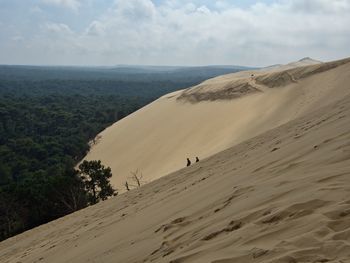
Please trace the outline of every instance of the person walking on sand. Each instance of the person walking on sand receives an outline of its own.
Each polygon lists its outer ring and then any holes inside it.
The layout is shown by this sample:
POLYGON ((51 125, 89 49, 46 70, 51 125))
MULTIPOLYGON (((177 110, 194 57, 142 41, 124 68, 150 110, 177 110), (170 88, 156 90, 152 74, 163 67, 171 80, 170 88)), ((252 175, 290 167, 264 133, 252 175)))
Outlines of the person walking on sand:
POLYGON ((187 167, 191 165, 191 162, 189 158, 187 158, 187 167))
POLYGON ((199 162, 199 158, 197 156, 196 158, 196 162, 199 162))

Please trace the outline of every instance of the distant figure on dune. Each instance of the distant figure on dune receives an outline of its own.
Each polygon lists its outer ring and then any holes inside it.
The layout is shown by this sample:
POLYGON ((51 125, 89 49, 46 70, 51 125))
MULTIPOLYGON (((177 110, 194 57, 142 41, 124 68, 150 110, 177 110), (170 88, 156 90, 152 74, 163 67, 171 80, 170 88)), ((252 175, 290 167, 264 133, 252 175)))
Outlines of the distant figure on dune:
POLYGON ((199 162, 199 158, 197 156, 196 158, 196 162, 199 162))
POLYGON ((191 162, 189 158, 187 158, 187 167, 191 165, 191 162))

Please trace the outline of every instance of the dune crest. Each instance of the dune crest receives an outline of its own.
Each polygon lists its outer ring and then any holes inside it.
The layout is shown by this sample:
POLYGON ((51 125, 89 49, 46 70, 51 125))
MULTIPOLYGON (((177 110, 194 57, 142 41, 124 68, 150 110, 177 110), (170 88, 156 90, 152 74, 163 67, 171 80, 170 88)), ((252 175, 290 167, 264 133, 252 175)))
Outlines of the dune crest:
POLYGON ((330 70, 346 64, 350 62, 350 59, 343 59, 345 60, 333 61, 335 62, 320 63, 310 66, 298 67, 270 74, 261 75, 256 78, 258 84, 264 85, 270 88, 280 87, 285 86, 289 84, 294 83, 304 78, 330 70))

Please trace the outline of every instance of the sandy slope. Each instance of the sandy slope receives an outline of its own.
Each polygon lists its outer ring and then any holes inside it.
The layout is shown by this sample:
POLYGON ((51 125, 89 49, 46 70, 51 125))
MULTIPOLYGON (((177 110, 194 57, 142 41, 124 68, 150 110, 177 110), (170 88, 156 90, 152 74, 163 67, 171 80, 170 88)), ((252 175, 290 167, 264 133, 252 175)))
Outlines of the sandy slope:
MULTIPOLYGON (((155 181, 143 187, 37 228, 0 243, 0 262, 75 262, 115 262, 119 263, 164 262, 180 263, 185 262, 211 263, 258 262, 263 263, 325 262, 350 263, 350 95, 345 95, 349 89, 349 63, 318 76, 309 77, 301 82, 283 88, 282 95, 271 94, 282 101, 269 101, 271 107, 276 107, 269 116, 290 119, 295 116, 304 115, 243 142, 198 163, 155 181), (290 106, 294 99, 298 101, 299 111, 290 106), (290 114, 279 112, 285 108, 290 114)), ((261 106, 265 100, 255 97, 246 101, 255 100, 260 111, 270 110, 261 106)), ((249 125, 247 130, 235 138, 241 139, 253 132, 249 125)), ((161 99, 155 104, 166 107, 161 99)), ((152 105, 145 110, 152 113, 152 105)), ((227 110, 234 106, 226 104, 227 110)), ((242 115, 247 113, 242 109, 242 115)))
POLYGON ((196 156, 202 159, 270 129, 278 126, 321 106, 341 98, 350 91, 345 87, 350 81, 349 73, 350 68, 349 60, 333 64, 319 63, 309 59, 304 60, 283 66, 278 70, 240 72, 211 79, 193 88, 167 95, 115 124, 101 133, 101 139, 92 149, 86 159, 100 159, 106 165, 112 168, 113 175, 112 182, 120 190, 125 190, 123 185, 126 180, 130 181, 130 172, 137 170, 142 171, 144 181, 149 182, 171 172, 185 167, 187 156, 193 161, 196 156), (292 68, 307 64, 313 65, 308 67, 292 68))

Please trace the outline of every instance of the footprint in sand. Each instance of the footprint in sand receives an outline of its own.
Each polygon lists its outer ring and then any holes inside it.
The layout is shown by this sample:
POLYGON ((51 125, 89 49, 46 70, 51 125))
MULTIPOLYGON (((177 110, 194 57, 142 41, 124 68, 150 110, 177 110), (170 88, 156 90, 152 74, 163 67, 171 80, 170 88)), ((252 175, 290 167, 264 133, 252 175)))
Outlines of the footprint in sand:
POLYGON ((208 241, 215 238, 221 234, 235 231, 239 229, 243 226, 243 223, 241 222, 231 221, 228 226, 220 230, 214 232, 204 237, 202 240, 207 241, 208 241))
POLYGON ((187 225, 191 222, 190 221, 186 221, 186 217, 181 217, 174 220, 167 224, 165 224, 160 227, 156 230, 155 229, 155 233, 157 233, 162 230, 165 232, 169 230, 170 229, 179 227, 187 225))

